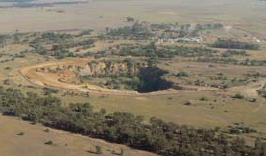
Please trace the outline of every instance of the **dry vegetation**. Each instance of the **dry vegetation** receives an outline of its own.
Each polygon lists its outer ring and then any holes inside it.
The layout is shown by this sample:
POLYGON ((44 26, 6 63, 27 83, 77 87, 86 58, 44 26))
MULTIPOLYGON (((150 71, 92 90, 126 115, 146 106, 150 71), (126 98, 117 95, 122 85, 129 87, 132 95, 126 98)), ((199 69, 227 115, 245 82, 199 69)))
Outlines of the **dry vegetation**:
MULTIPOLYGON (((117 112, 127 112, 145 117, 144 123, 148 123, 148 119, 155 116, 166 121, 181 125, 187 125, 202 128, 213 129, 218 127, 230 136, 245 137, 247 145, 253 145, 256 137, 266 140, 266 128, 265 117, 266 107, 265 103, 266 91, 266 66, 265 9, 266 3, 254 1, 236 0, 227 0, 220 2, 205 0, 200 4, 194 0, 185 1, 181 0, 153 1, 154 2, 133 0, 125 1, 108 1, 90 1, 84 4, 60 5, 52 7, 10 8, 0 8, 0 32, 7 34, 0 44, 0 85, 6 88, 20 89, 23 93, 33 92, 41 95, 45 93, 62 99, 64 106, 68 107, 70 103, 80 103, 89 102, 98 111, 104 108, 108 113, 117 112), (141 85, 145 86, 146 80, 138 75, 143 68, 148 68, 147 73, 151 71, 150 82, 157 76, 161 78, 159 82, 164 82, 163 89, 157 86, 157 90, 145 93, 137 92, 141 85), (218 38, 234 40, 239 44, 236 49, 218 48, 214 46, 218 38), (233 125, 242 124, 258 131, 253 133, 228 134, 233 125), (201 41, 193 42, 174 42, 170 39, 183 38, 193 39, 200 36, 201 41), (223 28, 199 28, 197 27, 221 23, 223 28), (152 23, 167 23, 151 29, 152 23), (162 75, 152 75, 157 66, 162 75), (128 17, 132 17, 134 22, 128 21, 128 17), (239 50, 243 45, 249 48, 239 50), (88 66, 93 62, 98 65, 88 66), (164 87, 169 82, 171 87, 164 87), (141 61, 142 65, 135 65, 141 61), (254 45, 261 48, 253 48, 254 45)), ((156 155, 149 153, 132 149, 128 147, 61 131, 52 129, 48 132, 43 131, 47 128, 40 125, 33 125, 12 117, 0 116, 0 136, 0 155, 6 156, 69 155, 95 155, 95 146, 102 146, 104 155, 109 155, 114 150, 119 152, 121 148, 125 149, 127 156, 136 155, 141 156, 156 155), (43 144, 50 140, 54 142, 52 146, 43 144)), ((35 3, 50 3, 50 0, 40 0, 35 3)), ((10 3, 0 3, 1 7, 10 3)))

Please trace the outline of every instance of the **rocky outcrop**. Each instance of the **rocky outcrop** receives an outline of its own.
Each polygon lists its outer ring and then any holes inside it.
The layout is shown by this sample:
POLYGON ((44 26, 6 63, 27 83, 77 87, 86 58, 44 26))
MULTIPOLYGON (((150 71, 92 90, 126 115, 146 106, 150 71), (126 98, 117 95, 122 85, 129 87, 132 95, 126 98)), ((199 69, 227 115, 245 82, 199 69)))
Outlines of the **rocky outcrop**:
POLYGON ((83 77, 115 77, 124 76, 128 77, 138 75, 139 72, 141 68, 147 67, 147 63, 140 60, 140 61, 133 60, 129 59, 124 59, 126 60, 111 60, 91 61, 87 63, 87 64, 83 66, 70 64, 64 64, 39 68, 36 69, 36 72, 51 73, 61 75, 60 82, 70 83, 73 84, 77 84, 81 83, 80 78, 83 77))
POLYGON ((37 72, 47 73, 46 76, 51 76, 56 79, 60 82, 68 84, 77 84, 75 85, 84 84, 93 84, 98 85, 104 88, 113 89, 121 89, 139 91, 137 92, 144 93, 151 92, 161 90, 165 90, 173 87, 173 83, 171 81, 165 80, 163 76, 168 73, 168 72, 157 67, 152 67, 148 65, 147 61, 131 59, 118 60, 112 59, 107 60, 91 61, 87 63, 82 65, 81 63, 77 64, 60 64, 37 68, 36 71, 37 72))
POLYGON ((104 61, 98 62, 94 61, 88 62, 87 66, 78 69, 78 74, 79 72, 80 76, 97 76, 101 77, 110 76, 131 76, 136 75, 139 73, 139 69, 147 66, 147 64, 140 61, 138 62, 130 60, 124 60, 122 61, 118 60, 112 61, 106 60, 108 61, 104 61))
POLYGON ((103 61, 93 61, 89 62, 86 66, 66 65, 61 65, 53 66, 38 68, 35 70, 38 72, 60 73, 61 73, 73 71, 71 72, 74 72, 80 76, 93 76, 97 77, 112 76, 126 76, 137 75, 139 71, 139 69, 147 66, 147 63, 143 63, 142 61, 124 60, 120 61, 121 60, 107 60, 103 61))

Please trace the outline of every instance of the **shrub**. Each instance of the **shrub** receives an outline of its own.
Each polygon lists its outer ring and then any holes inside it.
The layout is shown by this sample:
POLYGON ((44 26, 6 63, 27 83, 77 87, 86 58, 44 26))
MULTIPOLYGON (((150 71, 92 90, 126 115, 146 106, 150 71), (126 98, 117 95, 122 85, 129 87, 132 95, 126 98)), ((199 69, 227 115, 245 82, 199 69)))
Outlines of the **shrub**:
POLYGON ((125 151, 123 150, 125 149, 121 148, 120 155, 123 156, 125 151))
POLYGON ((233 97, 233 98, 238 99, 244 99, 244 96, 240 94, 235 94, 233 97))
POLYGON ((96 154, 102 154, 102 147, 100 146, 95 146, 96 150, 96 154))
POLYGON ((253 98, 248 100, 250 101, 248 102, 257 102, 257 99, 253 98))
POLYGON ((181 72, 177 74, 177 77, 188 77, 189 76, 188 73, 184 72, 181 72))
POLYGON ((49 145, 53 145, 53 141, 49 140, 50 141, 47 141, 43 144, 49 145))
POLYGON ((208 98, 205 97, 201 97, 200 100, 203 101, 208 101, 208 98))
POLYGON ((21 136, 25 134, 24 132, 19 132, 17 135, 21 136))

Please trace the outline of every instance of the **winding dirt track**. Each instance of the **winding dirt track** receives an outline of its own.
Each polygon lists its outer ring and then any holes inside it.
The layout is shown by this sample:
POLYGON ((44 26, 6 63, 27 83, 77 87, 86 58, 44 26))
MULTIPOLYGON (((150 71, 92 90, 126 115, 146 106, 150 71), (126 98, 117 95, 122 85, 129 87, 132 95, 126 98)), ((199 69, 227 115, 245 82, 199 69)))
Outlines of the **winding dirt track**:
MULTIPOLYGON (((47 87, 54 88, 62 90, 68 90, 82 92, 88 92, 94 94, 119 95, 117 96, 148 96, 165 95, 176 94, 180 92, 178 90, 172 89, 165 90, 147 93, 140 93, 136 91, 117 90, 111 89, 106 89, 95 85, 89 84, 85 84, 79 85, 64 83, 59 81, 58 78, 52 76, 48 74, 40 72, 37 72, 36 69, 44 67, 58 66, 63 65, 85 65, 88 61, 92 61, 93 59, 87 60, 89 59, 74 59, 76 60, 71 60, 59 62, 58 61, 42 63, 27 67, 23 68, 19 70, 19 74, 25 78, 29 83, 35 86, 43 87, 47 87)), ((208 90, 216 90, 218 89, 207 87, 197 87, 197 89, 202 91, 203 90, 207 91, 208 90)), ((189 91, 192 92, 197 92, 195 91, 189 91)))
POLYGON ((49 75, 44 73, 38 72, 35 70, 38 68, 53 66, 63 65, 74 64, 72 63, 83 65, 81 64, 87 63, 83 60, 80 60, 77 62, 73 60, 69 60, 71 61, 59 62, 48 62, 35 65, 28 67, 23 68, 19 70, 20 75, 24 77, 29 83, 35 86, 44 87, 49 87, 58 89, 63 90, 69 90, 83 92, 88 92, 94 94, 105 94, 110 95, 131 96, 144 96, 168 94, 174 94, 178 93, 177 91, 172 89, 161 91, 154 92, 150 93, 139 93, 136 91, 132 91, 107 89, 94 85, 90 84, 86 84, 78 85, 65 83, 58 81, 58 79, 49 75))
MULTIPOLYGON (((180 91, 174 89, 170 89, 166 90, 147 93, 140 93, 136 91, 118 90, 110 89, 106 89, 96 85, 88 84, 82 84, 80 85, 65 83, 58 80, 58 77, 53 76, 50 74, 40 72, 36 72, 38 68, 47 67, 52 67, 66 65, 78 65, 82 66, 86 65, 88 61, 92 61, 96 59, 72 59, 74 60, 56 61, 46 62, 23 68, 19 69, 19 74, 27 80, 31 84, 35 86, 42 87, 47 87, 54 88, 62 90, 66 90, 82 92, 88 92, 94 94, 119 95, 117 96, 150 96, 165 95, 176 94, 180 92, 180 91)), ((259 81, 245 86, 240 86, 229 88, 227 92, 244 94, 243 95, 248 98, 256 98, 260 99, 260 105, 266 101, 259 97, 257 90, 262 89, 266 83, 266 78, 259 81)), ((210 87, 193 87, 200 91, 217 91, 218 89, 210 87)), ((196 91, 188 91, 191 92, 198 92, 196 91)))

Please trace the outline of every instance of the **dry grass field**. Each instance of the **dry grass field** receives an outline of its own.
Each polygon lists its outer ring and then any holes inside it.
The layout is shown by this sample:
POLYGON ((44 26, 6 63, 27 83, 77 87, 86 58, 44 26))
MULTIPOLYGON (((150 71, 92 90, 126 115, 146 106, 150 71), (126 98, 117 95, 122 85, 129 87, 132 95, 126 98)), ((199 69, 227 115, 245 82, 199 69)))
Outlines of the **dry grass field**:
MULTIPOLYGON (((20 57, 14 57, 24 50, 35 50, 29 41, 34 37, 33 32, 42 32, 58 30, 62 33, 68 33, 79 34, 80 30, 89 29, 95 30, 91 36, 79 37, 76 41, 96 36, 104 32, 106 27, 119 27, 130 25, 126 18, 131 17, 137 20, 153 23, 175 23, 195 25, 199 23, 223 23, 225 30, 212 30, 205 32, 202 43, 164 43, 158 46, 169 46, 202 47, 216 50, 222 53, 227 49, 211 48, 210 44, 220 37, 255 43, 259 39, 261 48, 257 50, 247 50, 247 55, 234 55, 227 57, 238 61, 253 60, 266 60, 266 3, 255 0, 225 0, 221 1, 207 0, 179 0, 122 0, 89 0, 85 3, 69 5, 57 5, 53 7, 7 8, 0 8, 0 34, 8 34, 18 32, 30 32, 27 38, 21 38, 20 43, 12 42, 0 47, 0 87, 18 89, 25 93, 29 91, 40 94, 44 94, 44 87, 52 88, 59 92, 51 94, 60 98, 67 107, 69 103, 88 102, 97 110, 105 109, 108 113, 117 112, 127 112, 144 117, 147 124, 151 117, 157 117, 166 121, 178 124, 211 129, 219 127, 223 130, 227 130, 228 126, 238 123, 242 123, 246 126, 256 129, 259 133, 239 135, 246 137, 248 144, 253 144, 254 138, 258 136, 266 138, 266 99, 258 94, 258 90, 265 89, 266 79, 266 66, 237 65, 232 63, 200 62, 195 61, 198 57, 188 57, 178 56, 160 59, 158 67, 167 71, 166 78, 185 89, 172 88, 148 93, 140 93, 135 90, 106 89, 96 84, 90 84, 89 79, 86 83, 74 84, 59 81, 63 77, 69 77, 74 79, 77 73, 70 71, 65 73, 49 72, 38 72, 39 68, 66 66, 84 66, 93 61, 130 58, 137 59, 148 59, 143 57, 107 55, 99 59, 92 55, 100 51, 117 50, 118 45, 148 45, 151 40, 146 41, 125 39, 110 40, 98 39, 92 47, 74 46, 68 49, 72 53, 83 55, 87 53, 91 55, 82 58, 70 57, 61 59, 51 56, 49 52, 54 51, 49 48, 58 43, 40 43, 45 47, 49 47, 47 55, 41 55, 36 52, 29 52, 20 57), (177 76, 181 72, 186 72, 189 76, 181 77, 177 76), (234 98, 237 93, 245 97, 241 99, 234 98), (228 88, 216 87, 228 84, 228 88), (261 75, 255 78, 251 76, 258 73, 261 75), (89 92, 89 96, 82 95, 89 92), (196 82, 203 82, 197 85, 196 82)), ((0 156, 54 156, 95 155, 95 145, 103 147, 103 155, 111 156, 114 149, 118 154, 122 147, 126 152, 125 156, 156 156, 151 153, 132 149, 128 147, 58 130, 52 129, 48 132, 43 131, 48 128, 41 125, 34 125, 16 118, 0 115, 0 156), (50 140, 54 141, 54 145, 47 145, 43 143, 50 140), (18 135, 21 131, 24 135, 18 135)), ((29 3, 42 3, 65 2, 64 0, 38 0, 29 3)), ((12 5, 12 3, 0 2, 0 6, 12 5)), ((70 2, 79 0, 70 0, 70 2)))
MULTIPOLYGON (((26 8, 4 8, 0 9, 0 32, 15 32, 15 30, 22 32, 36 31, 59 30, 84 29, 92 28, 91 29, 103 30, 106 26, 111 27, 125 25, 125 18, 129 16, 139 20, 146 21, 153 23, 173 23, 178 22, 183 23, 192 22, 190 23, 205 22, 222 22, 236 30, 240 29, 256 35, 266 33, 264 28, 266 20, 265 9, 266 4, 255 0, 245 1, 247 0, 227 0, 218 2, 210 0, 205 0, 200 3, 196 0, 190 0, 186 1, 182 0, 165 0, 167 1, 153 0, 152 4, 150 1, 132 0, 120 1, 122 0, 110 0, 112 1, 102 0, 98 1, 94 0, 89 0, 88 3, 83 4, 65 5, 59 5, 54 7, 26 8)), ((41 2, 47 3, 55 1, 44 0, 46 1, 36 1, 36 3, 41 2)))

